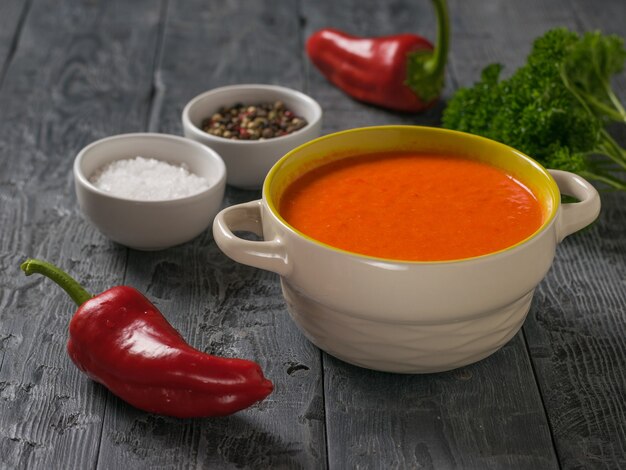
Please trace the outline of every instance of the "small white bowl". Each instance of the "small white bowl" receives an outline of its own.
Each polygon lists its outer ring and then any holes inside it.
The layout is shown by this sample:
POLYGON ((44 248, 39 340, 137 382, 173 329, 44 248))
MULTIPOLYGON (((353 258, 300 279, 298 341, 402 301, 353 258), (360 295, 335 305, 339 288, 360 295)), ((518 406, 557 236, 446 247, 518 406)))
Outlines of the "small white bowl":
POLYGON ((140 250, 160 250, 189 241, 204 231, 212 222, 221 205, 225 189, 226 171, 223 161, 216 152, 196 142, 177 136, 152 133, 135 133, 108 137, 92 143, 81 150, 75 159, 73 169, 77 199, 82 212, 108 238, 123 245, 140 250), (116 160, 132 158, 137 156, 155 159, 177 165, 185 165, 190 172, 207 180, 208 188, 194 195, 166 200, 136 200, 117 196, 97 188, 88 180, 98 169, 116 160))
POLYGON ((280 86, 256 84, 246 84, 220 87, 194 97, 185 107, 182 114, 182 122, 185 136, 208 146, 218 152, 225 162, 227 170, 227 183, 241 189, 259 189, 262 185, 266 175, 275 162, 292 149, 319 136, 321 129, 322 109, 314 99, 298 91, 280 86), (299 130, 284 136, 260 140, 233 140, 212 135, 203 131, 201 127, 203 121, 211 116, 223 106, 231 106, 237 103, 253 105, 278 101, 282 101, 288 109, 307 120, 308 124, 299 130))

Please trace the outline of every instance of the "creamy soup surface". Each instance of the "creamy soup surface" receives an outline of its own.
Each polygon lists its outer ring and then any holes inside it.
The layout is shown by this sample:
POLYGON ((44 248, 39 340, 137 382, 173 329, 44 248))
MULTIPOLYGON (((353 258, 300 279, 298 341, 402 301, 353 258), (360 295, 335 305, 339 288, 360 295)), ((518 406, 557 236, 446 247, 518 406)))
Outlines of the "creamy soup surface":
POLYGON ((405 153, 387 153, 350 157, 332 162, 307 172, 288 186, 279 201, 279 213, 290 225, 307 236, 337 248, 356 253, 382 258, 412 261, 439 261, 469 258, 505 249, 527 238, 541 226, 543 219, 542 205, 528 188, 502 170, 488 164, 459 157, 405 153))

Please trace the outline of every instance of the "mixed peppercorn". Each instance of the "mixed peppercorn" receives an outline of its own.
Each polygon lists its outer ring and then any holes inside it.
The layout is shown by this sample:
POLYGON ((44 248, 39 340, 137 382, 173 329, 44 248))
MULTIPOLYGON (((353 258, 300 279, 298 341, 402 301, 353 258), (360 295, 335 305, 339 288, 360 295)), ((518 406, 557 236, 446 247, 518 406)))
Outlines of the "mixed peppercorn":
POLYGON ((254 105, 246 105, 239 103, 229 107, 222 107, 209 118, 205 119, 202 124, 202 129, 212 135, 224 138, 238 140, 260 140, 284 136, 300 129, 307 125, 306 119, 296 116, 294 112, 286 108, 283 102, 277 101, 272 103, 265 103, 254 105))

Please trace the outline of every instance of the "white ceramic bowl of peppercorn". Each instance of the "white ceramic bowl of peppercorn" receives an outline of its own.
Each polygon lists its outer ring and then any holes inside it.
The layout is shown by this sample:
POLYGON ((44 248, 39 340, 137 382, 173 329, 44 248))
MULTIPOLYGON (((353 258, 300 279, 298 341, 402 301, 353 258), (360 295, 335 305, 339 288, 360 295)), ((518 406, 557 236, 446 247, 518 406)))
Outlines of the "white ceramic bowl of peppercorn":
POLYGON ((227 170, 227 184, 242 189, 259 189, 271 167, 284 155, 294 148, 319 136, 321 131, 322 109, 316 101, 302 92, 281 86, 258 84, 243 84, 221 87, 208 91, 197 96, 187 103, 182 114, 182 122, 185 136, 214 149, 224 160, 227 170))
POLYGON ((93 142, 81 150, 75 159, 73 169, 77 199, 82 212, 96 228, 113 241, 137 250, 160 250, 184 243, 196 237, 209 227, 222 204, 226 181, 226 168, 220 156, 213 150, 192 140, 172 135, 152 133, 136 133, 112 136, 93 142))

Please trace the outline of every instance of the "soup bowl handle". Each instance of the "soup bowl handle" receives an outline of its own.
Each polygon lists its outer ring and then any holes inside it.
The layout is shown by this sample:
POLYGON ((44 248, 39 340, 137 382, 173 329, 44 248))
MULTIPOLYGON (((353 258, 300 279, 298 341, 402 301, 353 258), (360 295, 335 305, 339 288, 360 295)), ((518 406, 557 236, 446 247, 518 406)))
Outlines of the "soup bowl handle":
POLYGON ((213 225, 213 234, 218 247, 230 258, 243 264, 274 272, 285 277, 291 270, 291 266, 287 261, 287 257, 285 247, 280 238, 266 241, 253 241, 244 239, 235 235, 234 231, 247 231, 252 232, 259 236, 263 236, 261 215, 262 203, 261 199, 249 202, 235 205, 223 209, 215 218, 213 225))
POLYGON ((599 195, 597 191, 591 184, 581 177, 572 173, 560 170, 551 170, 549 172, 556 182, 561 193, 567 195, 577 198, 579 202, 562 204, 561 211, 557 227, 557 241, 560 242, 566 237, 592 223, 599 215, 601 204, 599 195))

